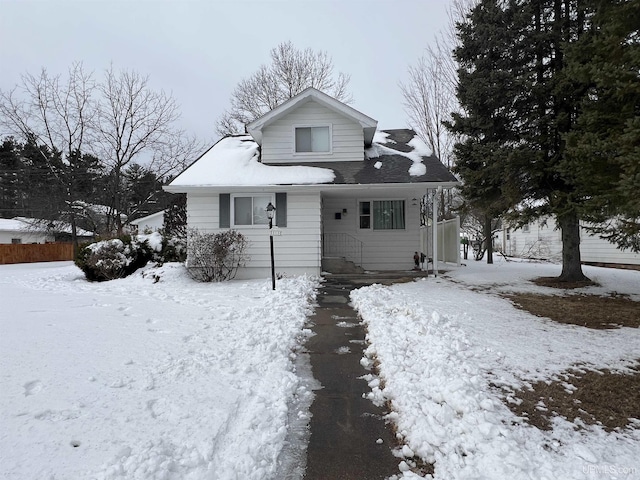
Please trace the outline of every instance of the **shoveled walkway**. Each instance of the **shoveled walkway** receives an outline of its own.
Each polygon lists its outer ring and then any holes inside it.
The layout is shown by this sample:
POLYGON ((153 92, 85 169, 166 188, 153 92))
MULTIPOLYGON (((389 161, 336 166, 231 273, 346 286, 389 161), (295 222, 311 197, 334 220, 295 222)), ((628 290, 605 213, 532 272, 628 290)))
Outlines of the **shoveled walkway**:
POLYGON ((319 305, 310 320, 315 334, 307 343, 313 374, 323 387, 315 392, 316 396, 311 408, 312 417, 310 424, 311 435, 308 447, 305 480, 371 480, 384 479, 399 473, 398 466, 400 460, 390 452, 393 445, 392 434, 382 417, 384 411, 362 396, 370 391, 366 381, 360 378, 368 372, 359 364, 365 347, 363 328, 356 313, 349 305, 349 294, 352 289, 371 283, 392 283, 406 281, 418 276, 425 276, 425 272, 405 273, 380 277, 368 275, 354 276, 328 275, 318 295, 319 305))

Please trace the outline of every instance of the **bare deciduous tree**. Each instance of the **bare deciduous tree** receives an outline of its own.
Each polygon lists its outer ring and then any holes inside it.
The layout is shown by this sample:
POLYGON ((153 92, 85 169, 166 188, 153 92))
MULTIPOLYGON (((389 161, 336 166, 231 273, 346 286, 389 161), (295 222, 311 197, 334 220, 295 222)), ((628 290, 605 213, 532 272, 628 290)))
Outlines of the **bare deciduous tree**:
MULTIPOLYGON (((67 208, 62 212, 51 212, 51 217, 57 213, 66 216, 71 223, 73 243, 77 245, 76 219, 72 205, 77 199, 75 193, 76 178, 74 161, 78 159, 88 139, 88 133, 96 112, 92 99, 96 86, 91 73, 85 72, 81 63, 74 63, 69 70, 66 82, 60 75, 52 76, 42 69, 39 76, 28 74, 23 75, 20 84, 8 92, 0 92, 0 126, 8 133, 27 140, 32 140, 55 179, 59 182, 67 208), (51 161, 58 154, 59 162, 51 161)), ((52 200, 51 205, 56 205, 52 200)))
POLYGON ((258 118, 308 87, 313 87, 324 92, 345 103, 349 103, 353 100, 347 90, 350 77, 343 73, 334 74, 334 69, 331 57, 325 51, 314 51, 310 48, 299 50, 289 41, 280 44, 270 51, 271 63, 260 67, 253 75, 240 81, 231 96, 230 106, 217 121, 216 128, 220 136, 244 132, 245 125, 258 118))
POLYGON ((195 136, 180 130, 168 135, 160 145, 161 148, 154 149, 153 156, 147 167, 158 176, 162 178, 180 173, 184 169, 205 150, 206 145, 195 136))
MULTIPOLYGON (((76 170, 86 152, 96 156, 109 177, 107 204, 107 232, 122 232, 122 224, 123 172, 126 167, 134 163, 144 164, 159 177, 165 177, 174 173, 203 149, 203 145, 175 127, 179 115, 178 105, 172 96, 150 88, 148 77, 129 71, 116 72, 112 67, 107 70, 102 82, 94 82, 93 75, 85 72, 79 62, 70 67, 67 78, 49 75, 44 68, 38 77, 28 74, 24 75, 20 84, 8 92, 0 92, 0 127, 3 133, 15 135, 25 141, 32 141, 40 151, 44 161, 65 191, 67 207, 78 204, 74 190, 76 170)), ((69 216, 75 233, 75 216, 73 208, 66 208, 64 213, 69 216)), ((51 201, 54 216, 57 206, 51 201)))
POLYGON ((155 152, 161 151, 171 145, 175 134, 174 125, 179 116, 178 106, 174 98, 164 92, 151 89, 149 85, 149 78, 132 71, 115 72, 112 67, 106 71, 104 82, 99 85, 101 100, 95 125, 96 145, 99 157, 103 159, 111 173, 109 200, 111 228, 115 228, 119 234, 122 230, 121 205, 120 205, 123 171, 132 161, 146 154, 149 161, 155 152))
MULTIPOLYGON (((410 125, 438 158, 450 169, 454 164, 453 147, 457 139, 443 124, 450 120, 452 113, 460 109, 456 96, 457 74, 453 51, 458 41, 456 34, 456 23, 462 20, 470 9, 479 0, 453 0, 448 10, 449 25, 434 38, 434 44, 428 46, 423 56, 419 58, 416 64, 408 67, 408 79, 406 83, 400 82, 400 87, 404 100, 404 106, 410 125)), ((450 217, 457 204, 462 203, 456 197, 456 192, 448 190, 442 192, 439 204, 439 216, 443 218, 450 217)))
POLYGON ((457 74, 453 51, 458 42, 455 25, 462 20, 470 9, 479 0, 453 0, 448 11, 449 25, 435 37, 433 45, 428 46, 424 55, 418 59, 417 64, 408 68, 409 80, 405 83, 399 83, 404 99, 404 106, 411 126, 446 166, 451 167, 453 163, 452 149, 456 140, 442 123, 451 119, 451 114, 460 108, 456 98, 457 74))
POLYGON ((405 111, 408 115, 411 126, 445 165, 451 167, 451 156, 454 139, 444 126, 443 122, 449 120, 456 107, 455 92, 455 87, 451 79, 451 72, 454 71, 452 57, 446 55, 446 50, 442 43, 437 40, 434 48, 428 47, 426 54, 418 60, 417 64, 408 68, 409 79, 407 83, 401 83, 400 87, 404 98, 405 111))

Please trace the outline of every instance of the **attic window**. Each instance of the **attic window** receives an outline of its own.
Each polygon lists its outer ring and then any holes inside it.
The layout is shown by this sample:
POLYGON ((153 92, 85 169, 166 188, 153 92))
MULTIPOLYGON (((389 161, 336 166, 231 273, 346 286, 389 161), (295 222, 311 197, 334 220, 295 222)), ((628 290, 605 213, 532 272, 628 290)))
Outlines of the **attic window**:
POLYGON ((295 153, 329 153, 331 150, 331 131, 330 126, 306 126, 302 127, 295 127, 295 153))

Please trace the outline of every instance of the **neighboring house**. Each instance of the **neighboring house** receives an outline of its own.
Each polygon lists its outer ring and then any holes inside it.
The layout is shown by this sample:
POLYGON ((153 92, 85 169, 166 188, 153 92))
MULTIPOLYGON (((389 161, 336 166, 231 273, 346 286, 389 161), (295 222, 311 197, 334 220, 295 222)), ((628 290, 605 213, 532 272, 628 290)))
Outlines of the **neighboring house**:
POLYGON ((144 217, 139 218, 130 222, 131 225, 136 229, 138 233, 153 232, 158 231, 164 227, 164 215, 165 211, 163 210, 144 217))
POLYGON ((55 236, 45 229, 34 229, 29 224, 17 219, 0 219, 0 244, 23 244, 46 243, 55 241, 55 236))
MULTIPOLYGON (((547 217, 528 224, 517 230, 505 225, 496 240, 496 247, 506 255, 527 258, 544 259, 554 261, 562 261, 562 249, 561 230, 557 228, 555 220, 551 217, 547 217)), ((620 250, 616 245, 601 238, 597 235, 593 235, 582 226, 580 250, 582 262, 586 264, 609 266, 625 266, 633 268, 640 267, 640 254, 634 253, 628 250, 620 250)))
POLYGON ((458 184, 456 179, 411 130, 376 131, 377 121, 315 89, 309 88, 246 126, 248 134, 223 138, 165 187, 168 192, 187 194, 187 226, 207 233, 236 228, 250 240, 249 263, 238 272, 238 278, 260 278, 270 275, 269 230, 265 207, 271 202, 276 208, 274 234, 276 270, 281 273, 320 275, 324 261, 329 257, 343 257, 368 270, 401 270, 413 268, 413 253, 420 250, 420 199, 429 189, 450 188, 458 184))
MULTIPOLYGON (((67 223, 59 221, 51 221, 22 217, 16 217, 12 219, 0 219, 0 244, 38 244, 56 242, 67 242, 71 241, 71 226, 67 223)), ((94 233, 78 228, 77 233, 79 241, 90 240, 94 237, 94 233)))

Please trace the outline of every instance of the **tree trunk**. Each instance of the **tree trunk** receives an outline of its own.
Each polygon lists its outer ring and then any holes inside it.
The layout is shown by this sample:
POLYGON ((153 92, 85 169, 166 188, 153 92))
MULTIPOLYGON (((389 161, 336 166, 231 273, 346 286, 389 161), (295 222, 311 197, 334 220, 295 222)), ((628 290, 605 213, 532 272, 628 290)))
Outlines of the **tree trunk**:
POLYGON ((487 260, 487 264, 493 264, 493 246, 492 239, 493 241, 492 234, 492 218, 488 214, 485 218, 484 231, 486 246, 487 260))
POLYGON ((588 277, 585 276, 582 269, 580 250, 580 231, 579 220, 576 212, 570 212, 563 215, 558 215, 558 223, 561 229, 562 235, 562 272, 560 276, 560 281, 572 282, 589 281, 588 277))
POLYGON ((75 214, 72 210, 70 216, 72 242, 74 250, 74 261, 79 251, 79 244, 77 232, 77 226, 75 214))

